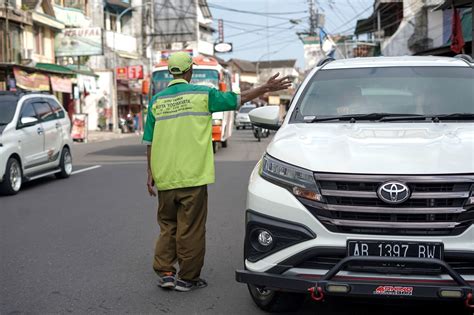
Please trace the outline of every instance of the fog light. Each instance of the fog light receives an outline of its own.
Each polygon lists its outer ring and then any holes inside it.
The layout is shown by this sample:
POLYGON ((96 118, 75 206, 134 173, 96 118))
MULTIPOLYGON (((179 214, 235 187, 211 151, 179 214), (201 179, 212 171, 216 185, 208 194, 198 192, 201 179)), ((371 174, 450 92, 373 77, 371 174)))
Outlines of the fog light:
POLYGON ((346 285, 340 285, 330 284, 326 286, 326 291, 332 293, 348 293, 350 290, 350 286, 346 285))
POLYGON ((258 235, 258 240, 259 244, 266 247, 272 245, 273 241, 273 237, 272 237, 271 233, 265 230, 261 230, 259 234, 258 235))
POLYGON ((440 290, 439 293, 440 296, 444 298, 461 298, 463 294, 462 295, 462 291, 456 290, 440 290))

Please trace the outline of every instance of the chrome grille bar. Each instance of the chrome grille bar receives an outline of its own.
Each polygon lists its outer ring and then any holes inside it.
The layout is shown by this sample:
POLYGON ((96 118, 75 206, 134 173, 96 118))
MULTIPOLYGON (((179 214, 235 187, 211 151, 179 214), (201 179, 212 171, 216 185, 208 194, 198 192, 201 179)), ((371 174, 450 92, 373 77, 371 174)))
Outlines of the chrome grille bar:
POLYGON ((466 211, 466 209, 453 207, 422 208, 412 208, 390 207, 373 207, 357 206, 335 205, 330 204, 321 206, 326 210, 333 211, 354 212, 359 213, 369 213, 388 214, 392 213, 405 214, 448 214, 461 213, 466 211))
POLYGON ((433 175, 429 176, 415 175, 375 175, 353 174, 339 174, 319 173, 315 173, 316 180, 327 181, 340 181, 363 182, 384 182, 388 181, 393 180, 404 182, 417 183, 462 183, 469 182, 474 183, 474 174, 452 175, 433 175))
POLYGON ((342 226, 356 227, 369 228, 384 228, 407 229, 453 229, 461 223, 455 222, 399 222, 377 221, 363 221, 334 219, 322 217, 320 220, 328 222, 335 225, 342 226))
MULTIPOLYGON (((412 199, 438 199, 461 198, 466 198, 470 196, 470 192, 466 191, 467 192, 438 192, 434 193, 420 192, 413 192, 410 197, 412 199)), ((334 190, 322 189, 321 192, 323 196, 344 197, 369 198, 378 198, 377 193, 373 191, 356 191, 338 190, 334 190)))

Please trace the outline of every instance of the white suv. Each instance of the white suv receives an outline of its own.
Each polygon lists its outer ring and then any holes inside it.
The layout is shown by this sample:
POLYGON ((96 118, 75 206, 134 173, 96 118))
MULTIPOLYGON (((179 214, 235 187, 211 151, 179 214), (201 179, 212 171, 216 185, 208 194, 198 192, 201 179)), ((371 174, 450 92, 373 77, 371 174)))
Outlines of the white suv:
POLYGON ((280 129, 252 173, 248 187, 244 257, 245 269, 236 271, 237 281, 247 283, 253 300, 260 308, 270 311, 290 310, 298 307, 306 294, 319 301, 326 296, 396 299, 425 299, 462 302, 473 308, 474 274, 474 65, 468 58, 424 57, 378 57, 361 59, 325 60, 312 70, 296 94, 284 122, 279 127, 278 108, 266 107, 253 110, 250 114, 251 121, 262 128, 280 129))
POLYGON ((0 193, 9 195, 18 193, 23 182, 54 174, 59 178, 69 177, 72 171, 71 141, 70 132, 71 123, 63 108, 54 96, 42 93, 8 92, 0 92, 0 193))

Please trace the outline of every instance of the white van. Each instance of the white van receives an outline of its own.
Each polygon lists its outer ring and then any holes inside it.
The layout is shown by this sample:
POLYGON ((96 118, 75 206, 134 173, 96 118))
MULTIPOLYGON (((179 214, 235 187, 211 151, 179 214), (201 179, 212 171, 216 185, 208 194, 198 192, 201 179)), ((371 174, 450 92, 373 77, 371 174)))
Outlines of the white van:
POLYGON ((72 172, 72 158, 71 151, 72 141, 70 135, 71 123, 64 109, 53 95, 33 92, 0 92, 0 193, 10 195, 18 193, 23 182, 54 174, 59 178, 68 178, 72 172))
POLYGON ((278 107, 266 107, 255 109, 249 114, 253 124, 270 129, 279 129, 251 176, 248 188, 244 253, 245 269, 236 271, 237 281, 247 283, 252 298, 260 308, 269 311, 297 310, 305 296, 321 302, 327 296, 340 298, 447 301, 474 308, 474 65, 468 56, 456 57, 384 57, 337 60, 325 60, 311 71, 297 92, 284 122, 280 125, 278 107))

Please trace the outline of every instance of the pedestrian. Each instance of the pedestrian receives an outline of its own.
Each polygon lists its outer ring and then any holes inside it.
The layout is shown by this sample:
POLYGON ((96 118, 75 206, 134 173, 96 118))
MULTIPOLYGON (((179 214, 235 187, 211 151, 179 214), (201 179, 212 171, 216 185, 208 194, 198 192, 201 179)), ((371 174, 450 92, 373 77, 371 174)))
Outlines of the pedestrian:
POLYGON ((133 117, 134 126, 134 130, 136 134, 139 134, 139 116, 136 114, 134 114, 133 117))
POLYGON ((244 91, 239 95, 232 92, 222 92, 214 88, 189 84, 193 71, 193 62, 191 56, 184 52, 178 52, 171 55, 168 61, 168 71, 173 77, 167 88, 152 97, 149 108, 144 132, 143 141, 147 146, 148 175, 147 188, 151 196, 158 196, 158 211, 157 218, 161 233, 156 243, 153 267, 159 278, 159 286, 183 292, 207 286, 207 282, 200 277, 205 255, 205 227, 207 215, 208 200, 207 185, 215 181, 212 142, 212 112, 237 110, 240 105, 268 92, 286 89, 292 84, 287 77, 278 78, 278 73, 271 77, 268 82, 259 87, 244 91), (179 274, 174 266, 177 261, 179 266, 179 274))

